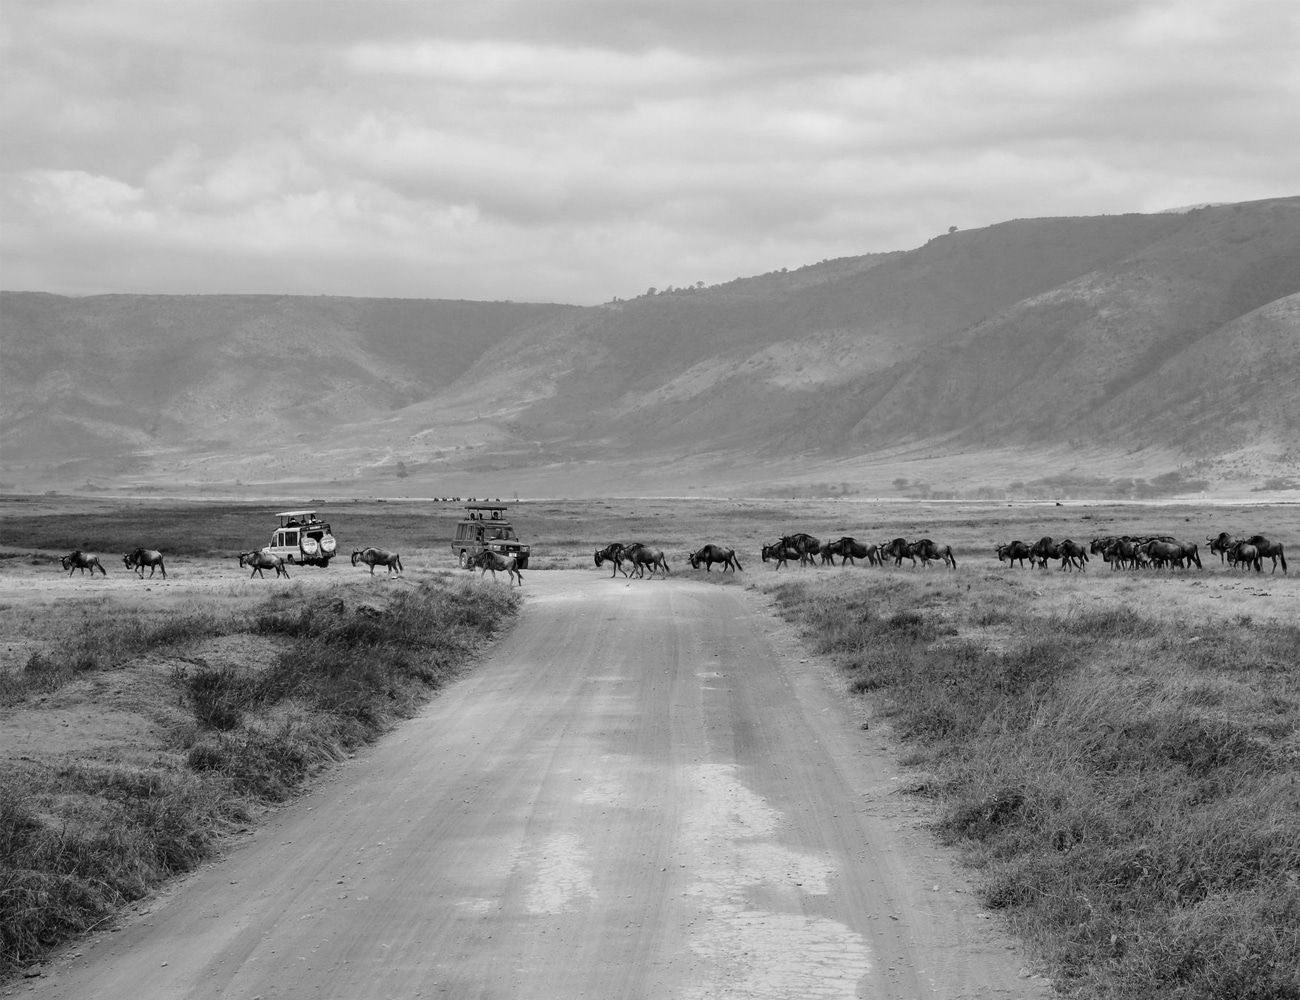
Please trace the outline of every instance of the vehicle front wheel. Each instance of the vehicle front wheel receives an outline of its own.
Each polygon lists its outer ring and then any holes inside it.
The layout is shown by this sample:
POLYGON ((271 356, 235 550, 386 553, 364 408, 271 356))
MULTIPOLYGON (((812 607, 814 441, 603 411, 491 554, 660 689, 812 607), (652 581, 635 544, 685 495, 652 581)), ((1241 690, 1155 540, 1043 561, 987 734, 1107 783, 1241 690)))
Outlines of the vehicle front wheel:
POLYGON ((468 568, 468 556, 466 550, 461 550, 459 554, 459 564, 461 568, 468 568))

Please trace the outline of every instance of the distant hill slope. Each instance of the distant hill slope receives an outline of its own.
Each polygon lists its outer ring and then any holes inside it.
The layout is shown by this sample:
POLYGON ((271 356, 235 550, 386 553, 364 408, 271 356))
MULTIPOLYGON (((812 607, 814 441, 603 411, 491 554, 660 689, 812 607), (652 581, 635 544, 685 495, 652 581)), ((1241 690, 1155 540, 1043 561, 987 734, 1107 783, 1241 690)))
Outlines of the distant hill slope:
POLYGON ((0 292, 0 481, 18 487, 281 485, 285 488, 456 493, 518 485, 569 492, 662 492, 704 482, 714 489, 764 482, 828 479, 872 492, 899 462, 930 463, 932 480, 970 489, 995 484, 1012 465, 1049 475, 1083 461, 1095 477, 1155 475, 1181 468, 1209 481, 1243 485, 1300 474, 1300 197, 1151 215, 1023 220, 942 236, 912 251, 847 258, 705 288, 673 290, 600 307, 288 296, 103 296, 73 299, 32 292, 0 292), (978 457, 1010 454, 1001 467, 978 457))

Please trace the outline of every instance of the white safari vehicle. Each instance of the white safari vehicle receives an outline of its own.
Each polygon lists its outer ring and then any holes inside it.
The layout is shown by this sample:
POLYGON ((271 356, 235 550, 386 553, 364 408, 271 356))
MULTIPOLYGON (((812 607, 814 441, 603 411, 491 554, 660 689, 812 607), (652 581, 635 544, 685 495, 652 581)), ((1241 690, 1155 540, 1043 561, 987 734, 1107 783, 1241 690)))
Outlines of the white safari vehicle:
POLYGON ((466 515, 456 526, 456 532, 451 544, 451 550, 461 567, 466 567, 470 558, 485 550, 491 551, 507 557, 512 555, 516 557, 516 564, 519 569, 528 569, 530 546, 521 542, 513 527, 505 517, 506 505, 494 503, 467 504, 466 515))
POLYGON ((335 554, 337 545, 329 524, 321 520, 315 510, 297 510, 277 513, 279 524, 272 537, 271 543, 262 550, 277 555, 287 562, 303 565, 327 566, 335 554))

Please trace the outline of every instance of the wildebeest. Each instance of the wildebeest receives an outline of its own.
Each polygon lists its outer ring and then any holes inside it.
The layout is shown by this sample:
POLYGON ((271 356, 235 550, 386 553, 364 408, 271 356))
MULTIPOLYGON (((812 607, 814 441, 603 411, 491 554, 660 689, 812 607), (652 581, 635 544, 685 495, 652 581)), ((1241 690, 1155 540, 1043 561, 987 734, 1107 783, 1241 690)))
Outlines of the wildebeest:
POLYGON ((790 560, 797 559, 801 565, 808 559, 806 554, 787 545, 782 540, 775 543, 763 545, 761 552, 762 562, 775 561, 778 570, 790 560))
POLYGON ((1156 568, 1173 567, 1185 568, 1183 549, 1179 543, 1156 538, 1145 541, 1138 545, 1138 552, 1147 556, 1156 568))
POLYGON ((914 559, 920 557, 923 569, 932 561, 942 561, 944 565, 956 569, 955 557, 950 546, 946 545, 941 546, 929 539, 921 539, 908 544, 908 553, 914 559))
POLYGON ((734 571, 743 569, 738 560, 733 549, 713 544, 707 544, 689 555, 688 559, 693 569, 697 569, 702 562, 705 566, 707 572, 711 572, 711 565, 716 562, 722 564, 723 573, 729 568, 734 571))
POLYGON ((385 565, 389 573, 403 573, 403 567, 398 553, 372 547, 368 547, 361 550, 357 550, 352 553, 351 560, 353 567, 363 562, 370 567, 370 574, 374 575, 374 570, 377 565, 385 565))
POLYGON ((250 579, 255 575, 260 576, 264 579, 263 570, 267 568, 275 569, 277 578, 282 575, 288 580, 289 575, 283 559, 279 556, 265 551, 258 550, 241 553, 239 557, 240 568, 251 567, 250 579))
POLYGON ((1247 541, 1237 541, 1228 551, 1227 556, 1228 562, 1234 566, 1243 566, 1247 570, 1252 566, 1258 572, 1262 572, 1262 560, 1258 548, 1253 544, 1247 541))
POLYGON ((76 550, 61 559, 62 568, 68 571, 68 576, 72 575, 73 570, 80 569, 83 575, 88 568, 93 578, 96 567, 106 577, 106 571, 95 554, 84 552, 80 550, 76 550))
POLYGON ((899 537, 879 546, 884 557, 893 557, 895 566, 901 566, 902 558, 911 558, 914 567, 916 563, 915 557, 909 550, 909 544, 905 538, 899 537))
POLYGON ((1063 558, 1062 565, 1063 570, 1077 568, 1085 572, 1088 559, 1087 549, 1082 545, 1066 538, 1059 546, 1060 552, 1063 558))
POLYGON ((860 543, 852 536, 844 536, 831 544, 833 554, 841 556, 843 562, 856 565, 855 560, 866 558, 872 566, 882 562, 878 545, 867 546, 860 543))
POLYGON ((138 548, 122 557, 127 568, 138 572, 143 580, 145 566, 150 567, 150 578, 154 577, 155 569, 162 569, 162 578, 166 579, 167 575, 165 568, 163 553, 157 550, 153 550, 138 548))
POLYGON ((614 567, 611 578, 622 572, 624 577, 629 575, 622 565, 624 552, 626 547, 623 543, 616 542, 608 545, 604 548, 595 552, 594 557, 595 565, 600 568, 606 560, 612 562, 614 567))
POLYGON ((1014 566, 1015 562, 1019 561, 1022 569, 1024 566, 1024 561, 1031 558, 1030 548, 1023 541, 1013 540, 1012 542, 996 546, 996 552, 1000 562, 1006 561, 1009 566, 1014 566))
POLYGON ((522 575, 517 566, 517 561, 514 555, 504 556, 490 550, 485 549, 469 557, 467 564, 468 569, 481 568, 481 578, 490 570, 493 574, 495 580, 497 572, 506 572, 513 587, 515 579, 522 588, 522 575))
POLYGON ((623 558, 632 564, 638 577, 643 577, 645 569, 648 565, 652 578, 658 568, 662 568, 666 576, 670 572, 666 557, 661 549, 651 547, 641 543, 634 543, 624 549, 623 558))
POLYGON ((1208 535, 1206 539, 1209 544, 1209 550, 1211 554, 1218 553, 1221 559, 1221 564, 1227 560, 1227 555, 1230 549, 1237 543, 1238 539, 1234 538, 1227 532, 1222 532, 1215 538, 1210 538, 1208 535))
POLYGON ((1261 559, 1271 557, 1273 566, 1271 573, 1275 572, 1280 560, 1284 573, 1289 575, 1284 553, 1284 545, 1280 542, 1272 542, 1266 536, 1254 535, 1248 539, 1249 544, 1255 546, 1261 559))
MULTIPOLYGON (((1049 559, 1063 560, 1067 557, 1062 555, 1060 545, 1054 542, 1051 536, 1044 536, 1030 548, 1030 557, 1031 565, 1037 565, 1046 570, 1049 559)), ((1061 568, 1065 569, 1064 562, 1061 568)))
POLYGON ((814 557, 821 551, 821 541, 816 537, 803 532, 785 536, 780 540, 783 545, 798 552, 801 558, 801 563, 815 564, 814 557))

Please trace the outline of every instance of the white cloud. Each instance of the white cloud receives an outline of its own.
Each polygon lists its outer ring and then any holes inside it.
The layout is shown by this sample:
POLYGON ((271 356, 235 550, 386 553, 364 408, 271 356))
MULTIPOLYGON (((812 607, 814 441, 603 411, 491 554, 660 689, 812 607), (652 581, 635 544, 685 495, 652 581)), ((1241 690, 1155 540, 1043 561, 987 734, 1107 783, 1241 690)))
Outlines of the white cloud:
POLYGON ((831 257, 914 246, 954 224, 963 228, 1034 215, 1110 213, 1293 193, 1300 166, 1300 74, 1295 61, 1300 24, 1291 4, 1210 2, 802 3, 335 3, 307 8, 286 3, 122 3, 62 2, 0 5, 0 284, 58 291, 270 291, 592 301, 700 279, 710 282, 831 257))

